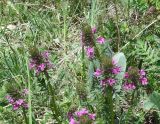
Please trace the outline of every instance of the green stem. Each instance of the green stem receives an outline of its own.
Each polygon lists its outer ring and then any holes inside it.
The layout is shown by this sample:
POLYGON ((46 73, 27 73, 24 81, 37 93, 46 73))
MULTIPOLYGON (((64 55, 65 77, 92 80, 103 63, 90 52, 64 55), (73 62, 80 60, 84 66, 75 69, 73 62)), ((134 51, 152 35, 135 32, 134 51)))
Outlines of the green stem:
POLYGON ((29 124, 32 124, 32 111, 31 98, 31 86, 30 77, 30 73, 28 65, 29 61, 28 63, 28 57, 26 63, 27 64, 27 68, 28 82, 28 88, 29 92, 28 96, 29 110, 29 124))
POLYGON ((84 62, 85 56, 85 50, 83 44, 82 46, 82 80, 84 83, 86 79, 85 68, 85 60, 84 62))
POLYGON ((62 123, 61 122, 58 117, 59 117, 60 114, 57 107, 55 100, 55 93, 53 89, 52 88, 52 84, 51 86, 50 82, 48 82, 48 87, 51 97, 51 109, 54 114, 55 119, 57 120, 58 124, 62 123))
POLYGON ((113 97, 112 99, 113 95, 113 92, 112 94, 113 88, 110 86, 106 88, 106 92, 105 105, 106 120, 106 122, 109 122, 109 124, 114 124, 114 118, 115 114, 113 108, 113 97))
POLYGON ((117 44, 117 53, 119 50, 120 44, 121 38, 120 40, 120 35, 119 22, 118 12, 117 7, 117 0, 114 0, 115 8, 116 16, 116 20, 117 34, 117 39, 118 37, 117 44))
POLYGON ((60 116, 60 111, 59 113, 58 108, 56 104, 55 97, 55 91, 50 83, 49 78, 50 78, 47 72, 45 72, 45 75, 48 81, 48 85, 46 86, 48 86, 49 94, 51 97, 51 101, 50 106, 53 114, 58 123, 59 124, 61 124, 61 122, 58 117, 60 116))
POLYGON ((28 124, 28 122, 25 110, 26 109, 22 108, 24 119, 26 124, 28 124))

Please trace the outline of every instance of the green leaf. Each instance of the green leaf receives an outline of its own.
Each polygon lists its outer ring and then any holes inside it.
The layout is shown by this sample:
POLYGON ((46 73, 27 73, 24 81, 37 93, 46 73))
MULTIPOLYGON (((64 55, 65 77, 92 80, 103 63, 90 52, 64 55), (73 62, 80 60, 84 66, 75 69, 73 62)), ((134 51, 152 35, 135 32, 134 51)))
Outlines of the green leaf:
POLYGON ((123 79, 126 69, 126 58, 124 54, 125 53, 120 52, 118 53, 113 56, 113 60, 117 63, 117 66, 121 67, 121 73, 119 73, 116 77, 116 78, 121 80, 122 79, 123 79))
POLYGON ((160 94, 158 92, 154 91, 149 97, 148 100, 145 101, 144 104, 143 108, 147 110, 149 110, 153 108, 156 109, 160 110, 160 94))

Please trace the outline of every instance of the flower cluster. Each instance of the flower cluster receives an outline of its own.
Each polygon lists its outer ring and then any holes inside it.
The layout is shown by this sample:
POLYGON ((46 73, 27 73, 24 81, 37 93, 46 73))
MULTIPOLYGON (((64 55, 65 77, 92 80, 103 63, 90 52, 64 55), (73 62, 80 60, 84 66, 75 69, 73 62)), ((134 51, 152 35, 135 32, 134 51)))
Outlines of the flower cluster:
POLYGON ((128 72, 125 73, 124 77, 125 81, 123 85, 123 89, 126 90, 133 90, 137 87, 135 86, 142 85, 147 85, 148 84, 148 80, 147 80, 145 71, 143 69, 139 70, 138 69, 133 67, 129 67, 128 72))
MULTIPOLYGON (((91 28, 89 25, 87 25, 83 27, 82 34, 82 45, 86 47, 86 52, 87 56, 89 59, 93 59, 95 55, 94 48, 94 43, 93 38, 94 40, 93 36, 97 31, 96 27, 91 28)), ((100 36, 97 38, 97 42, 100 44, 104 44, 106 41, 104 37, 100 36)))
POLYGON ((112 60, 112 62, 108 64, 108 62, 103 69, 99 69, 98 67, 94 73, 94 76, 100 79, 100 85, 103 87, 107 86, 105 85, 113 86, 116 82, 115 76, 121 72, 121 67, 118 66, 116 62, 112 60))
POLYGON ((42 72, 46 71, 54 66, 52 64, 49 60, 49 52, 48 51, 44 51, 46 52, 39 53, 36 55, 32 56, 32 58, 30 60, 29 67, 30 69, 34 69, 35 70, 37 75, 42 72))
POLYGON ((95 121, 96 116, 97 115, 93 113, 89 113, 89 111, 85 108, 80 109, 82 110, 77 111, 70 117, 70 121, 69 124, 83 124, 81 123, 88 124, 93 124, 94 119, 95 121))
MULTIPOLYGON (((20 98, 14 98, 9 95, 7 95, 6 98, 11 105, 12 105, 13 109, 13 110, 17 110, 21 107, 27 109, 28 108, 28 104, 27 103, 24 99, 20 98)), ((21 95, 24 96, 28 94, 28 89, 24 89, 21 95)))

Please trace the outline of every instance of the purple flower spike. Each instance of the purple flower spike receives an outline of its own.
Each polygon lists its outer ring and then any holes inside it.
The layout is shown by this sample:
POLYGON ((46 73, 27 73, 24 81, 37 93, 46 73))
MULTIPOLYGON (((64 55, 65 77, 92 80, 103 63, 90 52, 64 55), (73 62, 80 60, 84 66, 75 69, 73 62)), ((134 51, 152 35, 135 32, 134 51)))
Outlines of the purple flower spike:
POLYGON ((98 36, 97 41, 99 44, 104 44, 106 40, 105 39, 104 37, 99 37, 98 36))
POLYGON ((39 65, 38 68, 40 71, 44 71, 46 67, 47 66, 43 63, 39 65))
POLYGON ((94 76, 98 77, 102 75, 103 71, 100 69, 96 69, 95 73, 94 71, 94 76))
POLYGON ((111 78, 110 77, 107 81, 108 85, 113 86, 116 82, 116 80, 111 78))
POLYGON ((32 59, 29 64, 29 69, 33 69, 36 65, 34 61, 32 59))
POLYGON ((80 123, 76 121, 72 118, 71 117, 69 124, 78 124, 80 123))
POLYGON ((139 73, 141 76, 145 76, 146 74, 144 70, 142 68, 140 71, 139 69, 139 73))
POLYGON ((148 83, 148 79, 144 77, 142 78, 140 78, 140 80, 142 84, 143 85, 147 85, 148 83))
POLYGON ((112 73, 115 74, 119 74, 121 71, 121 67, 116 67, 112 69, 112 73))
POLYGON ((13 110, 18 110, 20 106, 18 104, 14 104, 13 106, 13 110))
POLYGON ((24 102, 24 100, 22 99, 20 99, 15 102, 17 106, 18 105, 21 106, 24 102))
POLYGON ((127 71, 124 75, 124 78, 128 79, 129 77, 129 75, 127 71))
POLYGON ((106 86, 107 82, 108 79, 104 79, 100 81, 100 85, 103 87, 104 86, 106 86))
POLYGON ((7 95, 6 98, 10 104, 13 104, 14 102, 14 100, 11 96, 7 95))
POLYGON ((88 58, 92 59, 94 56, 94 48, 93 47, 90 47, 86 48, 86 50, 88 58))
POLYGON ((134 90, 136 88, 134 84, 135 83, 126 83, 123 85, 123 89, 126 90, 134 90))
POLYGON ((96 114, 89 114, 89 118, 92 120, 95 120, 96 116, 96 114))
POLYGON ((84 115, 88 114, 88 110, 85 108, 83 108, 79 111, 75 112, 75 114, 79 117, 83 116, 84 115))

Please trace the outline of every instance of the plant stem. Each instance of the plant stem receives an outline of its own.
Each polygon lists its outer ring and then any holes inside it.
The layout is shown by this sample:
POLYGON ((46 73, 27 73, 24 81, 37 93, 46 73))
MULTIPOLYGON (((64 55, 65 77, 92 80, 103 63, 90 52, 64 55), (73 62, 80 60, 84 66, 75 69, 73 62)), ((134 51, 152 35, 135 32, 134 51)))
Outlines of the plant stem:
POLYGON ((22 108, 24 119, 26 124, 28 124, 28 122, 25 110, 26 109, 22 108))
POLYGON ((114 118, 115 114, 113 108, 113 97, 112 99, 113 95, 113 91, 112 93, 113 89, 110 85, 109 87, 106 88, 106 92, 105 103, 105 108, 106 118, 106 122, 109 122, 109 124, 114 124, 114 118))
POLYGON ((160 21, 158 19, 153 21, 142 30, 137 34, 136 34, 132 40, 133 40, 138 37, 147 29, 151 26, 158 21, 160 21))
POLYGON ((119 22, 119 19, 118 14, 117 5, 116 7, 117 3, 116 4, 117 0, 114 0, 115 8, 116 16, 116 20, 117 34, 117 39, 118 37, 117 44, 117 53, 119 51, 120 43, 121 40, 120 37, 119 22))
POLYGON ((28 58, 26 59, 27 61, 26 60, 27 67, 28 81, 28 88, 29 92, 28 96, 29 110, 29 124, 32 124, 32 111, 31 98, 31 86, 30 82, 31 84, 30 79, 30 73, 28 65, 29 61, 28 63, 28 58))
POLYGON ((55 93, 53 89, 52 88, 52 84, 51 86, 50 82, 48 82, 48 87, 51 97, 51 109, 54 114, 55 112, 54 116, 58 123, 58 124, 62 123, 61 122, 58 117, 59 117, 60 114, 57 107, 55 100, 55 93))
POLYGON ((85 68, 85 60, 84 62, 85 56, 85 50, 83 44, 82 46, 82 80, 84 83, 86 79, 85 68))
POLYGON ((47 79, 48 83, 47 87, 48 85, 49 94, 51 97, 51 103, 50 104, 52 112, 54 116, 58 123, 59 124, 61 124, 61 122, 58 117, 60 116, 60 111, 59 113, 58 108, 56 104, 55 97, 55 90, 53 90, 53 88, 51 84, 50 83, 49 78, 50 78, 47 72, 44 72, 45 75, 47 79))

